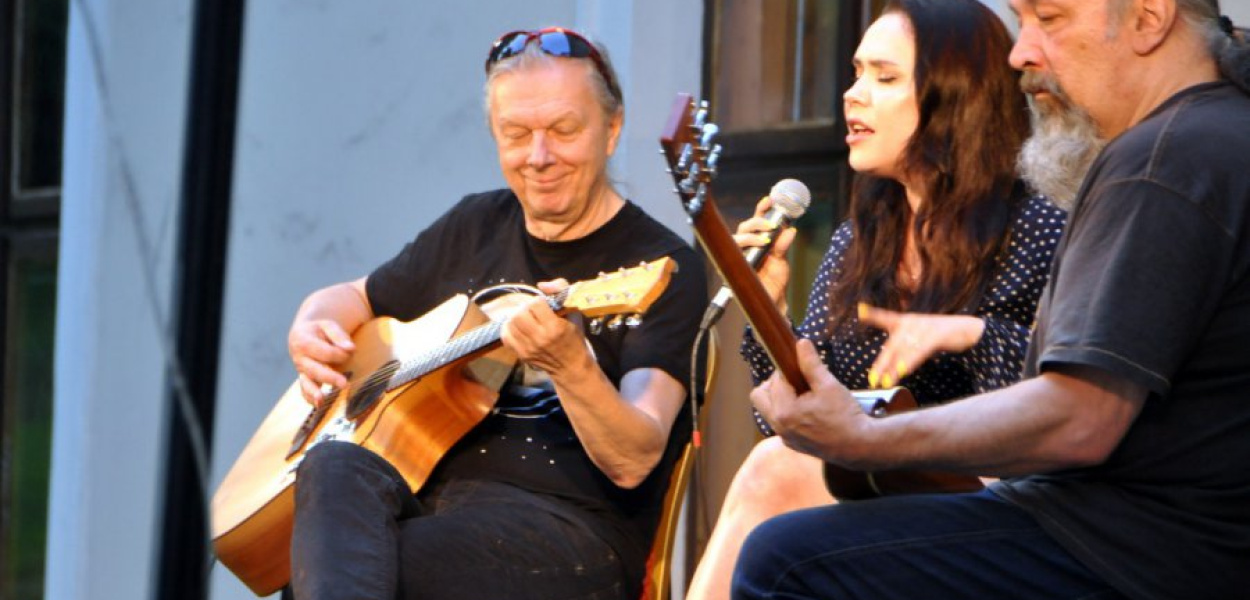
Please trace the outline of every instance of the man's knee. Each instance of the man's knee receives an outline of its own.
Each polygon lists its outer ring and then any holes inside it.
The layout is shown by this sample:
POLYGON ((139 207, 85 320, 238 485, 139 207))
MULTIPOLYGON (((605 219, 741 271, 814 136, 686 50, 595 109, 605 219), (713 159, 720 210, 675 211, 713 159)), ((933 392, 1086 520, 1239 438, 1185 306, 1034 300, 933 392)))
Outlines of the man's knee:
POLYGON ((354 476, 358 477, 363 473, 375 471, 390 478, 385 461, 375 453, 354 443, 341 441, 326 441, 317 444, 307 451, 297 470, 297 488, 315 488, 324 485, 333 487, 340 486, 354 476))

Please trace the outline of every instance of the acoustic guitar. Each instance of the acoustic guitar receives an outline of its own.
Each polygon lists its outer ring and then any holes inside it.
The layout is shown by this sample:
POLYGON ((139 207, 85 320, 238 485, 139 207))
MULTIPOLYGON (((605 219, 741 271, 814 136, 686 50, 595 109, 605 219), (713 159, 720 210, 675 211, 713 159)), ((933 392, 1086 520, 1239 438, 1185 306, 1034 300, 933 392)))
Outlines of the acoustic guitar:
MULTIPOLYGON (((517 360, 499 341, 504 322, 492 319, 465 296, 458 294, 416 320, 404 322, 389 318, 372 319, 352 334, 356 349, 344 372, 350 382, 343 388, 331 390, 318 409, 303 399, 298 380, 288 388, 251 438, 213 496, 211 508, 211 534, 217 558, 254 592, 264 597, 290 582, 290 544, 293 524, 295 479, 298 466, 311 448, 330 439, 356 443, 384 457, 398 469, 415 494, 447 451, 488 414, 517 360)), ((605 320, 609 329, 635 325, 666 287, 677 264, 669 257, 574 284, 547 301, 560 314, 576 311, 592 319, 592 331, 605 320)))
MULTIPOLYGON (((696 102, 689 94, 678 94, 661 137, 661 147, 683 206, 690 218, 696 237, 723 280, 730 287, 744 314, 777 370, 800 393, 810 389, 798 366, 795 336, 788 321, 778 310, 732 236, 713 199, 710 183, 716 172, 721 147, 714 142, 719 128, 710 120, 707 102, 696 102)), ((960 492, 980 490, 983 484, 974 476, 937 472, 895 471, 869 473, 849 470, 827 462, 825 468, 826 485, 835 497, 845 500, 869 498, 889 494, 929 492, 960 492)), ((904 387, 888 390, 863 390, 851 392, 868 414, 878 417, 916 408, 914 397, 904 387)))

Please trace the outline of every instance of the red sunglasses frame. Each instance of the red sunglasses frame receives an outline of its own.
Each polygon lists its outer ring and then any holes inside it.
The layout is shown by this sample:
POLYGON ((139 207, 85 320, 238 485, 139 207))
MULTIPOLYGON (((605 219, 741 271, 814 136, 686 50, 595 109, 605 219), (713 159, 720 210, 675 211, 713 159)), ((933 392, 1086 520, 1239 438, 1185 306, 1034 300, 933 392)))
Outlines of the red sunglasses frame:
POLYGON ((613 96, 619 101, 621 97, 620 88, 596 46, 583 36, 574 31, 559 27, 550 27, 538 30, 516 30, 501 35, 492 45, 485 63, 485 70, 489 74, 491 67, 501 60, 520 54, 531 41, 537 40, 539 49, 550 56, 569 58, 589 58, 594 64, 613 96))

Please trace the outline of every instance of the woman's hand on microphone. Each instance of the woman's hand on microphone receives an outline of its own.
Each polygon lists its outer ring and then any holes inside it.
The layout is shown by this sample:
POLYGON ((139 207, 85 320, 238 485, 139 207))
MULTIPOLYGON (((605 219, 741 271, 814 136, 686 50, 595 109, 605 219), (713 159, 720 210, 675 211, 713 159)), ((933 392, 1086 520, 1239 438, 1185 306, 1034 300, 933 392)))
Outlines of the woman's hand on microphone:
POLYGON ((785 296, 785 290, 790 274, 790 268, 786 254, 795 237, 796 233, 793 228, 782 228, 779 232, 774 224, 763 216, 772 208, 773 201, 766 195, 757 204, 754 216, 741 222, 738 226, 737 231, 733 237, 738 246, 744 250, 755 247, 764 247, 772 243, 767 255, 756 270, 761 282, 782 314, 786 314, 788 308, 785 296))

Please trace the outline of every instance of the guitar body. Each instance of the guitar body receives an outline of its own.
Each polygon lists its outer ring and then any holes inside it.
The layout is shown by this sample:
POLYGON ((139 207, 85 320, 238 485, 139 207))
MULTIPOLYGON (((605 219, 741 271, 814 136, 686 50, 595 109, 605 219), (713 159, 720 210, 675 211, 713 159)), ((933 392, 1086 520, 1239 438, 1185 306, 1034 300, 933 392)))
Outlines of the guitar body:
POLYGON ((292 454, 292 440, 314 411, 301 394, 298 381, 286 391, 252 437, 214 495, 212 503, 212 539, 218 559, 258 595, 267 595, 281 589, 290 579, 290 542, 293 524, 295 468, 321 434, 359 444, 393 463, 415 493, 425 482, 435 465, 463 435, 479 423, 493 407, 499 389, 516 361, 502 345, 466 357, 380 395, 368 411, 351 419, 346 415, 354 386, 392 361, 431 351, 489 319, 463 295, 454 297, 417 320, 403 322, 383 317, 364 324, 352 335, 357 349, 344 371, 352 382, 334 395, 312 427, 308 440, 292 454))
MULTIPOLYGON (((963 474, 933 471, 889 471, 867 472, 850 470, 831 463, 824 463, 823 474, 826 486, 832 495, 840 500, 859 500, 889 495, 924 493, 945 493, 972 492, 982 489, 983 485, 978 477, 963 474)), ((911 392, 905 388, 898 387, 882 390, 853 390, 852 394, 867 414, 880 417, 915 409, 917 405, 911 392)))
POLYGON ((824 463, 824 475, 826 486, 832 495, 840 500, 859 500, 891 495, 929 493, 952 493, 973 492, 981 490, 984 486, 979 478, 963 474, 927 471, 897 471, 865 472, 851 471, 830 463, 824 463))

